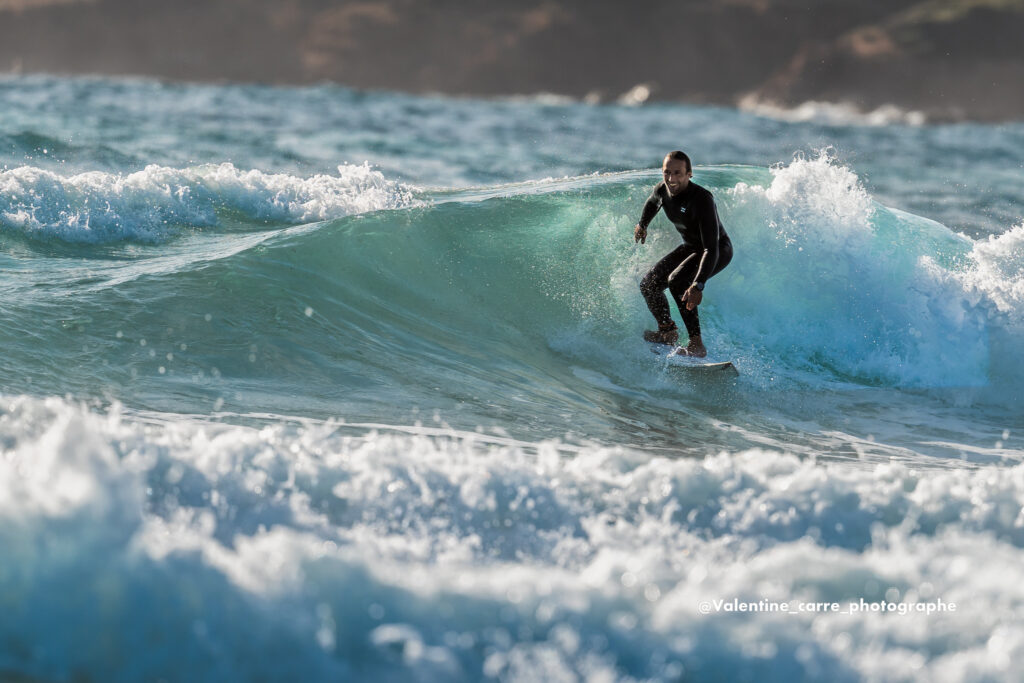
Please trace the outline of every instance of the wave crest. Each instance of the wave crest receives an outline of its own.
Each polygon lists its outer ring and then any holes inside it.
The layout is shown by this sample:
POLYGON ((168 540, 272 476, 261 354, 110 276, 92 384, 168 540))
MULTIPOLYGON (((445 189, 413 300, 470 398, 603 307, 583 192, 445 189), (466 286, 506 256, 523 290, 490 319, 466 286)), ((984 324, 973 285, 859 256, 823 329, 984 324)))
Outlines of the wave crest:
POLYGON ((843 375, 871 378, 913 386, 971 386, 986 383, 988 363, 987 316, 966 294, 955 276, 958 260, 971 251, 970 241, 927 219, 886 208, 874 202, 855 174, 824 152, 812 159, 798 158, 789 165, 772 169, 772 181, 764 187, 739 183, 728 193, 731 206, 727 207, 738 244, 735 273, 743 275, 741 282, 722 276, 729 289, 728 325, 748 339, 760 339, 767 355, 782 356, 810 366, 828 366, 843 375))
POLYGON ((209 228, 219 226, 227 213, 245 222, 306 223, 413 204, 412 190, 388 179, 367 164, 338 166, 338 176, 316 175, 308 178, 238 169, 230 163, 178 169, 153 165, 131 174, 89 172, 66 177, 44 169, 27 166, 0 172, 0 229, 36 239, 54 239, 75 243, 104 243, 122 241, 161 242, 183 227, 209 228))
POLYGON ((1024 325, 1024 222, 1003 234, 990 237, 975 244, 970 255, 972 266, 963 278, 965 286, 990 300, 998 312, 1006 316, 1016 325, 1024 325))

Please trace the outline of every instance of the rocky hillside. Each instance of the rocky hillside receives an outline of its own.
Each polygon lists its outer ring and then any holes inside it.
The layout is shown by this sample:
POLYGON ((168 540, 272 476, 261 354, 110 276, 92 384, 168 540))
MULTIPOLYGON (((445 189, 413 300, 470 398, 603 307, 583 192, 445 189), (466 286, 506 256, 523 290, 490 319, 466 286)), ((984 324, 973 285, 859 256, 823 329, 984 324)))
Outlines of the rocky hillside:
POLYGON ((1024 120, 1024 0, 651 0, 641 5, 611 0, 509 0, 496 3, 453 0, 0 0, 0 70, 24 72, 134 74, 189 80, 235 80, 280 83, 331 81, 361 88, 490 95, 548 92, 608 101, 633 90, 633 98, 733 104, 745 97, 791 106, 810 100, 848 102, 865 111, 887 103, 923 111, 934 119, 1024 120))

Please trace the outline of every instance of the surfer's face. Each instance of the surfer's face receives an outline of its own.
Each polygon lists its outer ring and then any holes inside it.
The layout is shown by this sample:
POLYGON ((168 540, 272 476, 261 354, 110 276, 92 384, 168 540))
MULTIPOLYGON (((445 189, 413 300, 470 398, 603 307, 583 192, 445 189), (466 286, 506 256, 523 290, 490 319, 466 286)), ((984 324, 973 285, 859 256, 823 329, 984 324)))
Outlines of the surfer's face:
POLYGON ((693 173, 687 167, 686 162, 678 159, 672 159, 666 158, 663 164, 663 177, 667 188, 671 194, 677 194, 685 190, 693 173))

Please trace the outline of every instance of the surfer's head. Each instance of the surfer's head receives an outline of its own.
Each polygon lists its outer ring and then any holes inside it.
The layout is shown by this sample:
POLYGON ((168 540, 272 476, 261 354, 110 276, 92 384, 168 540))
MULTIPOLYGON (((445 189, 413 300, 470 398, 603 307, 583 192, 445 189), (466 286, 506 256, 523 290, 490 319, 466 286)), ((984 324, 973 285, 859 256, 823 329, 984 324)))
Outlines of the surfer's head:
POLYGON ((690 159, 684 152, 676 150, 669 153, 664 159, 662 168, 664 181, 667 188, 670 194, 677 194, 686 189, 692 176, 692 168, 690 159))

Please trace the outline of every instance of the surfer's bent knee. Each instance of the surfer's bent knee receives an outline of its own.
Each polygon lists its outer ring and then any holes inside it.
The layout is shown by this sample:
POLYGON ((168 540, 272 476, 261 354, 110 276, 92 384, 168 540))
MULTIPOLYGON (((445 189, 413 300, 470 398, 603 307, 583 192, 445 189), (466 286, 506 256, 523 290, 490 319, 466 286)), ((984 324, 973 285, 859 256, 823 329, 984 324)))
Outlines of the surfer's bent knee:
POLYGON ((652 271, 646 274, 639 283, 640 292, 644 293, 656 291, 655 281, 657 280, 656 274, 652 271))

